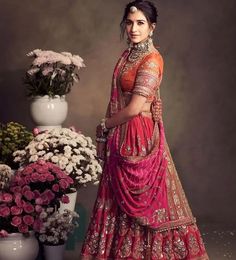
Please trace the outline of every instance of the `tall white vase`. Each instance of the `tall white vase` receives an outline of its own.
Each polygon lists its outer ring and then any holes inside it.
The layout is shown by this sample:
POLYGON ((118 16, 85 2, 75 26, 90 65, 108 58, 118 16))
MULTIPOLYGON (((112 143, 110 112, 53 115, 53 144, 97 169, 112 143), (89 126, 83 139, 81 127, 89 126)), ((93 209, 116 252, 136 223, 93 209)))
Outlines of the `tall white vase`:
POLYGON ((0 260, 35 260, 38 254, 39 248, 38 242, 36 238, 35 237, 33 232, 32 231, 29 237, 25 237, 20 233, 13 233, 8 235, 8 237, 2 238, 0 238, 0 260))
POLYGON ((34 97, 32 102, 31 103, 30 110, 32 118, 36 125, 38 129, 42 131, 45 130, 50 130, 54 128, 61 128, 62 124, 65 120, 67 116, 68 110, 68 105, 66 99, 65 101, 65 96, 56 96, 53 98, 51 98, 47 95, 43 96, 38 96, 34 97))

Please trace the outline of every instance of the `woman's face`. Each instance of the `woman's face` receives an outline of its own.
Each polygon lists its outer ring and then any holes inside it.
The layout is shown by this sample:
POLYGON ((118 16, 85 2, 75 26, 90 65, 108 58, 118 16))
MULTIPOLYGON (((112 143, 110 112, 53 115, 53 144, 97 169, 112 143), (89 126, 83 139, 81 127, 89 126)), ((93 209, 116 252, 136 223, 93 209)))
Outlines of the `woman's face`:
POLYGON ((126 32, 128 37, 132 43, 138 43, 144 41, 148 38, 150 31, 153 31, 154 27, 154 25, 150 26, 145 16, 142 11, 138 10, 132 13, 130 12, 127 17, 126 22, 126 32))

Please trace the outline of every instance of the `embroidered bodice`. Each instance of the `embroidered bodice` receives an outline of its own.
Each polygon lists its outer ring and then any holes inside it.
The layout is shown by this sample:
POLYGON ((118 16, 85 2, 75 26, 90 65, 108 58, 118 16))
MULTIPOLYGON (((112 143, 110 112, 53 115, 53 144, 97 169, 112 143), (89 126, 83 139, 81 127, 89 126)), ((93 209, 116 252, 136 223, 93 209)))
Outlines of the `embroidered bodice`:
POLYGON ((129 59, 130 55, 132 55, 132 51, 124 62, 123 68, 121 72, 120 78, 120 82, 121 88, 123 92, 128 92, 133 93, 147 97, 147 101, 150 102, 152 101, 160 85, 162 79, 163 69, 163 60, 161 54, 157 50, 153 50, 153 51, 145 53, 144 55, 140 57, 135 60, 129 59))

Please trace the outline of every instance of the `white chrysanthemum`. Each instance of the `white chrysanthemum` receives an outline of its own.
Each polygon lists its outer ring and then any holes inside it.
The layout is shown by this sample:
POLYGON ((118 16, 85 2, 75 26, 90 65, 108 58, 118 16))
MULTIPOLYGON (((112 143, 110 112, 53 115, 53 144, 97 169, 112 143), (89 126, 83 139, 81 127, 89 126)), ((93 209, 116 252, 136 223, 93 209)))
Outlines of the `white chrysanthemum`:
POLYGON ((77 154, 80 154, 80 150, 76 148, 74 148, 73 151, 74 152, 77 154))
POLYGON ((39 150, 43 150, 44 149, 44 145, 41 143, 40 142, 37 146, 38 151, 39 150))
POLYGON ((38 159, 39 158, 38 155, 33 155, 29 158, 29 162, 36 162, 38 159))
POLYGON ((42 156, 47 152, 43 150, 38 152, 37 151, 37 155, 40 157, 42 156))
POLYGON ((67 152, 71 152, 72 150, 72 148, 68 145, 67 144, 64 148, 64 151, 67 152))
POLYGON ((85 174, 85 181, 86 179, 88 183, 89 182, 92 180, 91 175, 87 174, 85 174))
POLYGON ((60 160, 59 160, 58 164, 61 169, 64 170, 66 168, 66 164, 64 163, 60 160))
POLYGON ((33 147, 32 146, 29 150, 29 154, 31 155, 35 155, 37 152, 37 150, 33 147))
POLYGON ((44 140, 44 139, 46 135, 44 134, 39 134, 33 139, 36 141, 40 141, 44 140))
POLYGON ((73 170, 73 166, 70 164, 68 164, 65 169, 67 171, 65 172, 71 173, 73 170))
POLYGON ((51 152, 48 153, 43 156, 43 159, 47 161, 48 160, 53 156, 53 153, 51 152))
POLYGON ((77 171, 76 169, 76 174, 78 175, 82 175, 83 174, 82 170, 78 169, 77 171))
POLYGON ((51 162, 56 163, 58 163, 59 159, 57 155, 56 157, 55 155, 51 157, 51 162))

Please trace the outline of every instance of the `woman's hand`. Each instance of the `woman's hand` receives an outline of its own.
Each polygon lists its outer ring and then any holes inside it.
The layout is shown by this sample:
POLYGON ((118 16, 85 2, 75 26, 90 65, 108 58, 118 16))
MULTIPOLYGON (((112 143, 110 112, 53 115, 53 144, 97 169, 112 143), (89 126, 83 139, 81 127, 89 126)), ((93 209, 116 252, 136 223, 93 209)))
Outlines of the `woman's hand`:
POLYGON ((101 125, 99 124, 96 128, 96 137, 102 137, 103 135, 103 130, 101 125))
POLYGON ((104 160, 105 160, 106 156, 106 143, 104 142, 97 142, 96 151, 97 149, 97 155, 99 159, 104 160))

